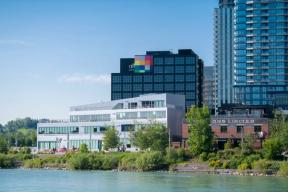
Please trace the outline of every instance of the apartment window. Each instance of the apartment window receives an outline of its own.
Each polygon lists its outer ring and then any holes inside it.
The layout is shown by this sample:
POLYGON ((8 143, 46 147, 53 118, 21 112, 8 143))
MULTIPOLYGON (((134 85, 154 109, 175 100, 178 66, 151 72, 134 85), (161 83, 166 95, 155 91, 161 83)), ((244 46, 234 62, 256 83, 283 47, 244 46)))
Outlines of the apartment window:
POLYGON ((159 83, 163 82, 163 75, 155 75, 154 78, 154 82, 159 83))
POLYGON ((254 126, 254 132, 257 132, 255 133, 260 132, 262 131, 262 126, 254 126))
POLYGON ((153 81, 153 76, 151 75, 145 75, 143 79, 144 82, 147 83, 152 83, 153 81))
POLYGON ((132 97, 132 93, 128 93, 130 92, 126 93, 123 93, 123 98, 131 98, 132 97))
POLYGON ((185 80, 184 75, 176 75, 175 78, 175 82, 184 82, 185 80))
POLYGON ((221 126, 220 128, 220 132, 223 133, 227 133, 227 126, 221 126))
POLYGON ((168 84, 165 84, 165 91, 174 91, 174 84, 170 83, 166 83, 168 84))
POLYGON ((189 82, 193 81, 194 83, 195 79, 195 75, 193 74, 190 74, 186 75, 186 81, 190 81, 189 82))
POLYGON ((174 63, 174 58, 172 57, 166 57, 165 60, 165 65, 173 65, 174 63))
POLYGON ((176 57, 175 60, 175 64, 178 65, 184 65, 184 57, 176 57))
POLYGON ((165 73, 174 73, 174 66, 165 66, 165 73))
POLYGON ((137 108, 137 103, 135 102, 131 103, 128 103, 128 109, 133 109, 137 108))
POLYGON ((123 84, 123 90, 124 92, 128 92, 132 91, 132 84, 123 84))
POLYGON ((122 88, 121 84, 112 84, 112 88, 113 92, 121 92, 122 88))
POLYGON ((195 73, 195 66, 188 66, 190 65, 186 66, 186 73, 195 73))
POLYGON ((159 73, 157 74, 162 73, 163 73, 163 67, 161 66, 154 66, 154 73, 159 73))
POLYGON ((135 131, 135 125, 131 124, 124 124, 122 125, 121 126, 121 132, 124 132, 135 131))
POLYGON ((145 84, 143 85, 144 87, 143 86, 144 92, 149 92, 153 91, 153 84, 145 84))
POLYGON ((112 75, 112 82, 115 83, 121 83, 121 79, 122 80, 121 76, 116 76, 112 75))
POLYGON ((154 90, 159 92, 163 91, 163 84, 154 84, 154 90))
POLYGON ((154 60, 154 65, 163 65, 163 58, 159 58, 155 57, 154 60))
POLYGON ((190 65, 188 64, 192 65, 190 64, 195 64, 195 57, 186 57, 186 64, 190 65))
POLYGON ((175 73, 184 73, 185 70, 183 69, 185 69, 184 66, 176 66, 175 69, 175 73))
POLYGON ((136 83, 142 83, 142 76, 134 76, 133 78, 133 82, 136 83))
POLYGON ((237 133, 242 133, 243 130, 244 132, 244 126, 237 126, 236 129, 237 129, 237 133))
POLYGON ((142 84, 134 84, 133 87, 133 91, 142 91, 142 84))
POLYGON ((132 83, 132 76, 123 76, 123 83, 132 83))
POLYGON ((172 75, 165 75, 165 82, 174 82, 174 76, 172 75))

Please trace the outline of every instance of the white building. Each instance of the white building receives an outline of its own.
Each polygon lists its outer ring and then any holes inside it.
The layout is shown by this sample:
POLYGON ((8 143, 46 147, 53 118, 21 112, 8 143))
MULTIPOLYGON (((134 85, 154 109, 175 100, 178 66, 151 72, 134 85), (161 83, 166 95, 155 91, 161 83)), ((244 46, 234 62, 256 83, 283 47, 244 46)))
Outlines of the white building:
POLYGON ((39 151, 63 148, 78 148, 83 143, 87 144, 87 145, 90 150, 97 151, 102 149, 104 132, 108 126, 114 126, 119 132, 121 142, 123 143, 127 150, 134 150, 129 138, 130 132, 142 126, 144 126, 152 122, 160 123, 167 127, 170 135, 170 140, 181 141, 182 129, 182 123, 185 116, 185 96, 181 95, 165 94, 149 94, 145 95, 141 95, 138 97, 126 99, 116 100, 109 102, 70 107, 70 122, 50 123, 38 123, 37 130, 37 146, 39 151))

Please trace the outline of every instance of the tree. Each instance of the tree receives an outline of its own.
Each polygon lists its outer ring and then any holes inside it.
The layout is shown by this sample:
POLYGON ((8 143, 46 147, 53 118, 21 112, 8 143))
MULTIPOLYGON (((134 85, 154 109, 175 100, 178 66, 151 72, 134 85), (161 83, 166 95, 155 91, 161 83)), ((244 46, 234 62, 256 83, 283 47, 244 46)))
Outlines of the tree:
POLYGON ((79 148, 80 153, 87 153, 88 152, 88 148, 86 144, 82 143, 80 146, 80 150, 79 148))
POLYGON ((186 118, 188 122, 189 130, 189 135, 188 142, 190 150, 194 155, 198 155, 202 153, 203 152, 210 152, 212 149, 213 135, 212 130, 210 126, 210 115, 209 110, 207 106, 205 106, 201 108, 193 106, 189 110, 186 115, 186 118))
POLYGON ((231 140, 230 137, 224 145, 224 149, 233 149, 233 144, 232 139, 231 140))
POLYGON ((153 122, 150 123, 150 124, 146 126, 142 129, 139 129, 132 133, 131 134, 131 138, 133 145, 140 148, 141 150, 145 150, 150 149, 154 151, 165 151, 169 144, 169 136, 166 127, 159 123, 153 122))
POLYGON ((8 149, 8 144, 6 140, 3 136, 0 136, 0 153, 7 153, 8 149))
POLYGON ((271 137, 273 138, 266 139, 264 142, 263 147, 263 154, 266 159, 272 159, 276 160, 280 158, 281 158, 281 154, 283 151, 283 146, 279 138, 275 137, 271 137))
POLYGON ((120 143, 119 133, 118 132, 115 128, 116 127, 110 127, 105 131, 103 140, 104 144, 104 150, 114 149, 118 147, 120 143))

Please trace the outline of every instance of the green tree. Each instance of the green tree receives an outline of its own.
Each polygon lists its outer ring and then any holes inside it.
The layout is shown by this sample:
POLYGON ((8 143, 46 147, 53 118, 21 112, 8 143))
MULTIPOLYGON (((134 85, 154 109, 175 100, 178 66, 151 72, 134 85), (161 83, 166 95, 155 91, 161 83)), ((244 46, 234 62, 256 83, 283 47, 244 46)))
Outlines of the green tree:
POLYGON ((210 125, 210 115, 209 110, 207 106, 205 106, 201 108, 193 106, 189 110, 186 115, 186 118, 188 122, 189 130, 189 134, 188 143, 190 147, 191 152, 195 155, 199 155, 203 152, 209 152, 212 150, 213 134, 210 125))
POLYGON ((86 144, 82 143, 80 146, 80 150, 79 148, 80 153, 88 153, 88 148, 86 144))
POLYGON ((273 159, 275 160, 281 158, 281 154, 283 151, 283 146, 280 139, 276 137, 272 137, 272 138, 267 139, 264 141, 263 148, 263 154, 265 158, 271 160, 269 159, 273 159))
POLYGON ((105 131, 103 140, 104 144, 104 150, 114 149, 118 147, 120 143, 119 133, 118 132, 115 128, 116 127, 110 127, 105 131))
POLYGON ((7 153, 8 149, 8 144, 6 140, 3 136, 0 136, 0 153, 7 153))
POLYGON ((228 139, 226 143, 224 145, 224 149, 233 149, 233 144, 232 139, 228 139))
POLYGON ((169 136, 166 127, 159 123, 153 122, 150 123, 150 124, 141 129, 136 130, 136 131, 131 133, 131 138, 133 145, 140 148, 141 150, 145 150, 149 149, 155 151, 165 151, 169 144, 169 136))

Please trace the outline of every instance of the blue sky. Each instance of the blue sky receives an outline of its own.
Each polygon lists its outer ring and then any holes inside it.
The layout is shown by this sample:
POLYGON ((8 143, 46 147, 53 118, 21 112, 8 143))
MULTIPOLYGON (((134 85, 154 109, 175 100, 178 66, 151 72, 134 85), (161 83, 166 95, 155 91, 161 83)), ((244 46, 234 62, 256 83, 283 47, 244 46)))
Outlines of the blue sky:
POLYGON ((132 57, 137 54, 145 54, 145 50, 171 50, 175 52, 182 48, 191 48, 203 59, 206 65, 213 65, 213 10, 217 5, 218 0, 73 0, 0 0, 0 112, 0 123, 4 123, 11 119, 28 117, 39 118, 67 119, 69 106, 91 103, 110 100, 110 72, 119 72, 119 59, 125 57, 132 57))

